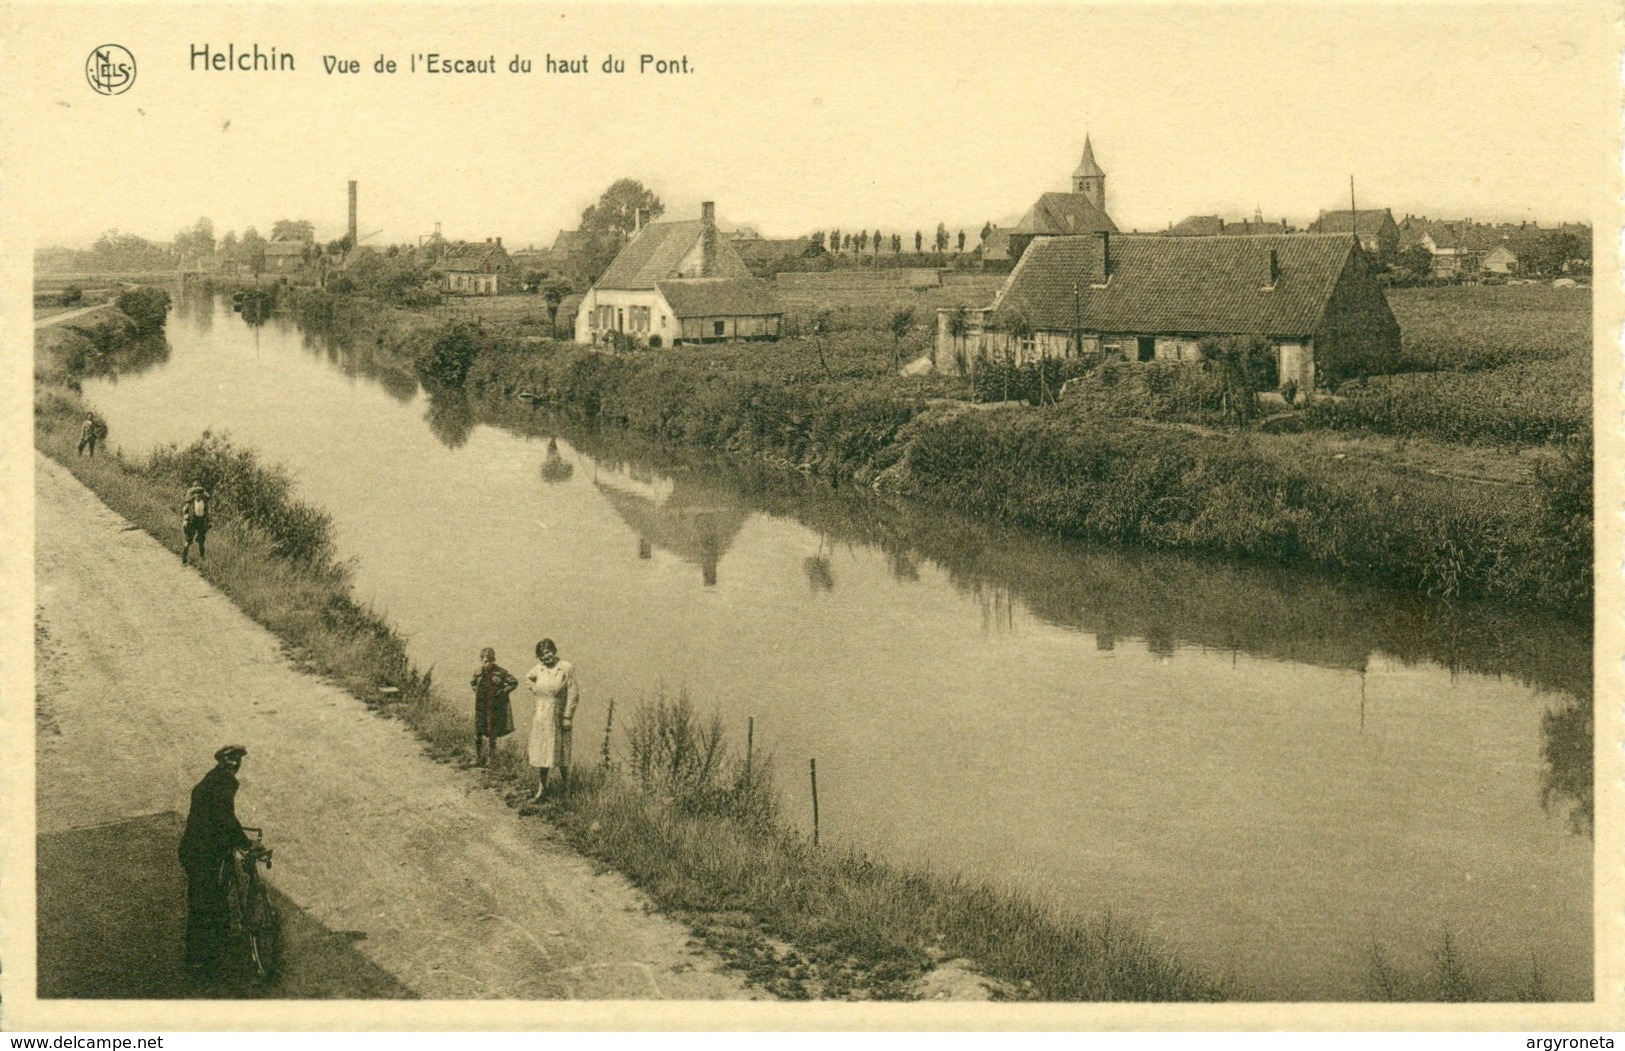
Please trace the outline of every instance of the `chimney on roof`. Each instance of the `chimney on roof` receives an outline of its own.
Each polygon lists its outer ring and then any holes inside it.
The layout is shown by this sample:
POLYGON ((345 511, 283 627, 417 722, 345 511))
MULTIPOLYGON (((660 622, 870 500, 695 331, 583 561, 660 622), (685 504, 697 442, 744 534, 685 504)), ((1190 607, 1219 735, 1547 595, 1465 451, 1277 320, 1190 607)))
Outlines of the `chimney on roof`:
POLYGON ((1110 234, 1105 231, 1101 231, 1096 234, 1099 246, 1098 263, 1094 272, 1091 276, 1091 284, 1098 286, 1104 286, 1108 284, 1112 268, 1110 250, 1110 234))
POLYGON ((347 232, 349 241, 352 248, 356 245, 358 234, 357 184, 356 180, 349 180, 348 185, 348 227, 347 232))
POLYGON ((715 202, 707 201, 701 204, 702 238, 702 254, 700 275, 709 277, 716 275, 716 244, 718 235, 715 223, 715 202))
POLYGON ((502 239, 499 235, 495 239, 495 243, 498 248, 502 247, 502 239))

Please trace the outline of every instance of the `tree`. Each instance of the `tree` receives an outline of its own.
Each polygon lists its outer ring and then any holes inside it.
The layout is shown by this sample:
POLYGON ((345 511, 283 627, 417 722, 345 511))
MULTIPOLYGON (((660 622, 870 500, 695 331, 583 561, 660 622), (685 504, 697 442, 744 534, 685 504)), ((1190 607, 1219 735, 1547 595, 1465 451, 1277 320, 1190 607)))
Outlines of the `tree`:
POLYGON ((265 260, 265 240, 257 231, 255 227, 251 226, 244 231, 240 247, 243 265, 253 274, 257 276, 263 271, 265 260))
POLYGON ((923 240, 923 233, 917 229, 914 240, 915 244, 915 253, 918 254, 922 252, 923 240))
POLYGON ((313 223, 305 220, 296 221, 283 219, 277 221, 272 225, 271 240, 288 241, 300 241, 311 242, 315 240, 313 223))
POLYGON ((988 238, 993 230, 993 226, 990 221, 986 221, 981 231, 980 236, 981 241, 985 242, 988 238))
POLYGON ((963 253, 965 248, 966 238, 965 230, 961 229, 957 235, 957 250, 959 253, 963 253))
POLYGON ((902 242, 901 235, 894 233, 891 237, 891 248, 894 255, 900 254, 902 247, 902 242))
POLYGON ((814 232, 809 239, 811 243, 821 249, 825 248, 826 240, 826 236, 824 231, 820 230, 814 232))
POLYGON ((855 242, 855 246, 858 252, 863 252, 867 250, 869 235, 867 229, 863 229, 856 235, 855 242))
POLYGON ((829 235, 829 251, 838 253, 841 249, 841 234, 838 228, 832 228, 829 235))
POLYGON ((600 196, 598 201, 584 210, 581 217, 580 231, 582 243, 580 250, 571 256, 572 277, 582 288, 591 285, 608 267, 637 226, 639 210, 646 211, 650 221, 664 214, 664 205, 656 195, 636 179, 622 178, 611 184, 600 196))
POLYGON ((939 255, 945 251, 949 244, 949 235, 945 223, 939 222, 934 239, 935 248, 939 255))
POLYGON ((874 254, 878 256, 882 248, 882 242, 883 240, 881 231, 877 228, 874 232, 872 241, 874 254))
POLYGON ((539 291, 548 307, 550 327, 556 320, 557 311, 563 299, 571 293, 573 289, 569 282, 558 278, 543 280, 539 287, 539 291))
POLYGON ((1430 274, 1432 265, 1432 255, 1424 245, 1416 244, 1401 250, 1396 257, 1396 266, 1418 277, 1425 277, 1430 274))
POLYGON ((903 308, 894 312, 889 319, 888 326, 894 340, 892 363, 894 371, 900 366, 900 342, 915 325, 915 314, 913 308, 903 308))

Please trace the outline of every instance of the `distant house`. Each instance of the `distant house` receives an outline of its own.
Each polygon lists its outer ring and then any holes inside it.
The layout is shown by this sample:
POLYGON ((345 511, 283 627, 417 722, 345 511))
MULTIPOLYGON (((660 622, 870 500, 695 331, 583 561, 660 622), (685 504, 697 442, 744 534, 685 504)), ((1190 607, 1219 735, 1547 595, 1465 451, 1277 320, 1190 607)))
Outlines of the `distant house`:
POLYGON ((1071 176, 1071 192, 1042 194, 1017 225, 1009 230, 1009 254, 1012 259, 1019 259, 1033 241, 1045 237, 1117 232, 1117 228, 1105 211, 1105 174, 1095 160, 1090 139, 1087 135, 1082 160, 1071 176))
POLYGON ((432 268, 443 291, 463 295, 496 295, 519 290, 517 269, 498 238, 488 238, 483 242, 458 242, 448 246, 432 268))
POLYGON ((1192 237, 1099 234, 1093 236, 1048 238, 1035 242, 1018 262, 990 307, 969 312, 963 334, 954 334, 956 310, 939 309, 935 357, 940 370, 957 361, 1012 360, 1021 363, 1048 357, 1094 356, 1135 361, 1198 360, 1201 340, 1210 337, 1259 337, 1274 350, 1279 384, 1295 383, 1299 389, 1384 368, 1399 354, 1399 330, 1368 258, 1348 236, 1310 234, 1192 237))
POLYGON ((554 317, 553 332, 555 339, 570 340, 574 338, 576 320, 584 295, 580 293, 572 293, 565 296, 560 302, 554 317))
POLYGON ((587 245, 587 235, 578 230, 574 231, 559 230, 551 249, 550 253, 554 267, 561 270, 570 264, 573 260, 587 245))
POLYGON ((1504 241, 1488 251, 1483 258, 1481 265, 1484 272, 1501 275, 1508 275, 1517 271, 1519 257, 1516 252, 1508 242, 1504 241))
POLYGON ((1241 219, 1226 219, 1217 215, 1192 215, 1174 224, 1164 233, 1169 236, 1231 236, 1282 235, 1294 232, 1284 219, 1278 223, 1269 223, 1256 216, 1253 220, 1241 219))
POLYGON ((1312 233, 1354 235, 1358 237, 1361 247, 1372 257, 1385 263, 1396 255, 1400 246, 1400 230, 1389 208, 1377 209, 1364 209, 1354 212, 1347 210, 1321 212, 1319 216, 1307 229, 1312 233))
POLYGON ((1443 279, 1462 279, 1475 277, 1481 272, 1487 254, 1502 243, 1502 235, 1492 227, 1475 224, 1471 219, 1458 221, 1434 221, 1419 243, 1432 254, 1431 275, 1443 279))
POLYGON ((753 238, 738 238, 737 233, 730 238, 734 250, 754 276, 769 277, 781 272, 805 268, 807 261, 826 255, 825 249, 810 238, 777 239, 753 238))
POLYGON ((643 224, 585 295, 576 315, 576 342, 597 343, 618 334, 651 346, 743 339, 776 339, 780 333, 783 313, 770 285, 751 274, 730 241, 716 229, 714 203, 704 202, 700 220, 643 224))
POLYGON ((980 244, 980 256, 982 269, 994 272, 1007 272, 1013 265, 1010 242, 1010 230, 994 227, 980 244))
POLYGON ((264 243, 264 273, 290 275, 303 272, 307 262, 307 254, 314 254, 314 245, 310 242, 299 240, 272 240, 264 243))

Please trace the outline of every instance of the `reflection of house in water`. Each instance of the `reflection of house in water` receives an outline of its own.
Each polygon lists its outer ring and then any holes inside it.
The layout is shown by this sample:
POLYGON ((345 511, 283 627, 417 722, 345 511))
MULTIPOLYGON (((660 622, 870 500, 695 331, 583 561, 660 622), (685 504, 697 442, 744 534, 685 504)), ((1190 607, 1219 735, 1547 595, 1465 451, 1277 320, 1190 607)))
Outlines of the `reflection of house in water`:
POLYGON ((750 514, 720 492, 683 479, 656 478, 633 470, 624 474, 599 473, 594 484, 639 538, 638 558, 649 559, 655 547, 701 567, 703 584, 710 586, 717 584, 719 563, 750 514))

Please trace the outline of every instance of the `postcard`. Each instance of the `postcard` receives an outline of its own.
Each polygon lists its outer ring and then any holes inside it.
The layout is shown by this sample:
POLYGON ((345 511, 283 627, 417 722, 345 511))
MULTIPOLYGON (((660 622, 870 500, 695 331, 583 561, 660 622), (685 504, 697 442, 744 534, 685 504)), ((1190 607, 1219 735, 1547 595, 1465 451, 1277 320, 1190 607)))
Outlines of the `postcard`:
POLYGON ((594 1029, 1518 1030, 1602 1034, 1625 1026, 1620 919, 1619 12, 1608 4, 1248 4, 12 4, 3 8, 4 131, 7 558, 2 1023, 12 1031, 594 1029))

